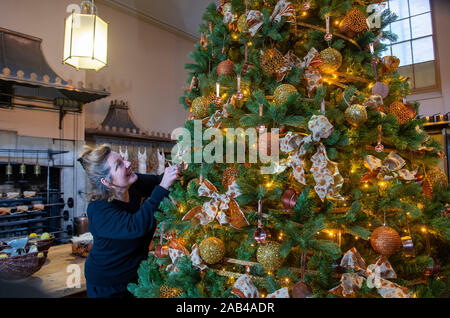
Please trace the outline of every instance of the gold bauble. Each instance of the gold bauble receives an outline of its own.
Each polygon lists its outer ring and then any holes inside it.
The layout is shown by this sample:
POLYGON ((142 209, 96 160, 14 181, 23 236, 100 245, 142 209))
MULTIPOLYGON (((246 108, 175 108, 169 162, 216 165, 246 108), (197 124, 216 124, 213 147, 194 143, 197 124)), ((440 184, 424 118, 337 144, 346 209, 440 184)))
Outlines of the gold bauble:
POLYGON ((348 122, 352 125, 355 126, 359 126, 363 124, 367 121, 367 117, 368 118, 366 109, 364 106, 357 104, 353 104, 346 109, 345 113, 345 117, 347 121, 348 122))
POLYGON ((284 57, 278 50, 274 49, 268 49, 261 54, 260 61, 261 67, 263 71, 271 75, 277 73, 279 69, 280 69, 284 62, 284 57))
POLYGON ((215 264, 221 261, 225 254, 225 247, 223 241, 215 237, 209 237, 201 242, 199 248, 201 257, 206 263, 210 265, 215 264))
POLYGON ((320 66, 320 70, 326 73, 332 73, 336 71, 341 67, 343 58, 342 57, 341 53, 337 50, 333 48, 328 48, 320 52, 320 56, 322 60, 322 64, 320 66))
POLYGON ((447 188, 448 184, 448 179, 447 175, 443 172, 441 171, 439 167, 432 167, 434 168, 430 168, 427 172, 426 177, 423 182, 423 188, 425 195, 432 196, 434 190, 441 188, 447 188))
POLYGON ((238 174, 238 170, 236 166, 232 165, 231 165, 227 167, 223 173, 222 178, 222 184, 226 190, 229 187, 236 178, 236 177, 238 174))
POLYGON ((389 256, 396 253, 402 245, 401 239, 397 231, 387 226, 382 226, 375 229, 372 233, 370 238, 370 242, 374 250, 378 253, 387 256, 389 256))
POLYGON ((245 14, 244 14, 240 16, 237 22, 237 27, 240 32, 246 32, 248 29, 247 18, 245 14))
POLYGON ((183 292, 184 291, 178 288, 173 288, 163 285, 160 288, 160 298, 176 298, 182 294, 183 292))
POLYGON ((194 99, 192 103, 192 111, 193 115, 197 118, 203 118, 207 116, 208 114, 208 110, 205 106, 205 98, 202 96, 194 99))
POLYGON ((390 105, 388 109, 388 113, 391 114, 395 115, 397 117, 397 121, 400 125, 405 124, 411 119, 414 118, 415 114, 415 110, 412 106, 404 104, 401 102, 395 102, 390 105))
POLYGON ((282 84, 275 89, 273 98, 276 105, 280 105, 284 103, 288 100, 289 96, 293 94, 298 93, 297 89, 292 85, 290 84, 282 84))
POLYGON ((284 260, 280 253, 280 249, 281 245, 275 242, 268 242, 265 244, 259 246, 257 251, 256 256, 258 263, 262 265, 266 270, 271 271, 275 271, 280 268, 284 260))
POLYGON ((234 65, 234 64, 231 60, 227 59, 227 60, 220 62, 217 67, 217 75, 224 75, 224 74, 232 76, 233 74, 234 76, 234 69, 233 71, 234 65))

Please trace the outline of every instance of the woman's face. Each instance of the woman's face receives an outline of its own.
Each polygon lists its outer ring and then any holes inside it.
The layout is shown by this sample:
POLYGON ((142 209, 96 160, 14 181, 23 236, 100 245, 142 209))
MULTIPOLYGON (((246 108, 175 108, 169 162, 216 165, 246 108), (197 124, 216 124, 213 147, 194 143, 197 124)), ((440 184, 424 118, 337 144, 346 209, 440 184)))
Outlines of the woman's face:
POLYGON ((107 157, 107 161, 110 167, 110 171, 112 180, 111 181, 111 185, 114 186, 124 188, 131 186, 137 179, 137 175, 131 170, 131 162, 124 160, 119 154, 115 152, 111 152, 107 157))

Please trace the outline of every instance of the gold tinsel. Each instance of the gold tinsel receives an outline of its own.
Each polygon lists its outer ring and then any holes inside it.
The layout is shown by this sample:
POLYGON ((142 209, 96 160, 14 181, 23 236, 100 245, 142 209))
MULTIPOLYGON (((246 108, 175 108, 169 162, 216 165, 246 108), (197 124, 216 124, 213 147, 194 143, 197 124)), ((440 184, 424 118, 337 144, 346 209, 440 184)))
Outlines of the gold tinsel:
POLYGON ((328 48, 320 52, 321 60, 322 58, 322 63, 320 66, 321 71, 325 72, 326 73, 332 73, 336 71, 341 67, 343 58, 342 57, 341 53, 337 50, 333 48, 328 48))
POLYGON ((377 253, 388 256, 396 253, 402 244, 401 239, 397 231, 387 226, 382 226, 375 229, 372 233, 370 238, 370 242, 373 248, 377 253))
POLYGON ((397 118, 398 123, 402 125, 402 124, 406 124, 410 119, 414 118, 415 114, 415 111, 412 106, 410 106, 406 105, 401 102, 395 102, 390 105, 388 112, 390 114, 394 114, 397 118))
POLYGON ((227 188, 228 190, 228 186, 235 180, 237 175, 238 175, 238 168, 233 165, 229 165, 225 170, 222 176, 222 184, 226 190, 227 188))
POLYGON ((283 56, 278 50, 274 49, 268 49, 261 54, 260 61, 261 67, 263 70, 265 72, 272 75, 278 72, 279 68, 280 69, 284 62, 284 58, 283 56))
POLYGON ((346 109, 345 113, 345 117, 348 122, 352 125, 355 126, 359 126, 363 124, 367 121, 367 112, 365 107, 361 105, 357 104, 353 104, 346 109))
POLYGON ((256 256, 258 263, 262 265, 265 269, 271 271, 275 271, 280 268, 284 260, 283 259, 280 253, 280 249, 281 245, 275 242, 268 242, 265 244, 259 246, 257 252, 256 256))
POLYGON ((296 88, 293 85, 289 84, 282 84, 275 89, 273 97, 276 105, 280 105, 286 102, 290 95, 294 94, 298 92, 296 88))
POLYGON ((181 289, 177 288, 173 288, 163 285, 160 288, 160 298, 176 298, 182 294, 183 292, 181 289))
POLYGON ((423 183, 423 188, 425 195, 432 196, 433 192, 433 190, 440 188, 446 188, 448 185, 448 179, 446 174, 441 171, 439 167, 433 167, 428 171, 423 183))
POLYGON ((247 18, 245 14, 244 14, 240 16, 237 22, 237 27, 240 32, 246 32, 248 29, 247 18))
POLYGON ((201 257, 207 264, 211 265, 220 262, 223 258, 225 254, 225 247, 223 242, 219 239, 215 237, 209 237, 201 242, 199 248, 201 257))

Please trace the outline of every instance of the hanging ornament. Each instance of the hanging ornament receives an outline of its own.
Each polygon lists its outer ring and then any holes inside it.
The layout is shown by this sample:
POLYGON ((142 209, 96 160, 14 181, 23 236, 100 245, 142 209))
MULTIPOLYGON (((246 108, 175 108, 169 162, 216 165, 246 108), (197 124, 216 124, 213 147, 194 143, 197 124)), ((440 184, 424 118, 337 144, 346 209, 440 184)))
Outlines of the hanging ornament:
MULTIPOLYGON (((387 97, 389 94, 389 88, 385 83, 381 82, 380 81, 378 74, 377 65, 377 61, 375 57, 374 57, 372 61, 372 64, 374 71, 376 82, 372 88, 372 94, 375 95, 380 95, 383 99, 387 97)), ((373 42, 368 46, 370 46, 370 50, 373 55, 374 55, 374 46, 373 42)))
POLYGON ((383 255, 388 256, 395 254, 402 245, 401 239, 398 233, 393 229, 387 226, 383 225, 383 226, 376 228, 372 233, 370 238, 370 242, 374 250, 378 253, 383 255))
POLYGON ((234 76, 234 69, 233 71, 234 65, 234 64, 231 60, 227 59, 227 60, 220 62, 217 67, 217 75, 224 75, 224 74, 232 76, 233 74, 234 76))
POLYGON ((281 245, 275 242, 269 242, 259 246, 257 250, 256 256, 258 263, 262 265, 266 270, 271 271, 275 271, 280 268, 284 260, 281 255, 280 252, 281 245))
POLYGON ((353 104, 346 109, 345 113, 345 117, 347 121, 348 122, 352 125, 358 127, 356 126, 360 126, 366 122, 368 117, 367 114, 366 108, 364 106, 357 104, 353 104))
POLYGON ((390 105, 388 109, 388 113, 391 114, 395 115, 397 119, 397 122, 401 125, 406 124, 409 120, 414 118, 416 113, 414 107, 410 105, 405 104, 401 102, 395 102, 390 105))
POLYGON ((223 241, 215 237, 209 237, 201 242, 199 247, 200 251, 200 256, 206 263, 211 265, 220 262, 223 258, 225 254, 225 247, 223 241))
POLYGON ((425 195, 430 196, 432 196, 434 191, 438 189, 446 189, 448 185, 448 179, 447 175, 443 172, 441 171, 439 167, 432 167, 426 172, 426 176, 424 180, 422 185, 423 189, 425 195))
POLYGON ((202 96, 195 98, 192 103, 192 111, 193 115, 197 118, 203 118, 207 116, 208 114, 208 105, 206 101, 206 98, 202 96))
POLYGON ((257 228, 254 233, 254 238, 258 245, 259 244, 264 244, 266 241, 267 236, 266 233, 262 227, 262 200, 258 200, 258 224, 257 228))
POLYGON ((413 257, 415 256, 415 252, 414 245, 412 239, 410 235, 405 236, 401 237, 402 247, 403 245, 404 255, 407 257, 413 257))
POLYGON ((384 147, 381 142, 382 125, 378 125, 377 130, 378 128, 377 146, 376 144, 375 151, 379 153, 384 151, 384 147))
POLYGON ((281 105, 286 102, 291 95, 294 94, 298 93, 296 87, 290 84, 281 84, 275 89, 274 94, 274 101, 276 105, 281 105))
POLYGON ((266 73, 270 75, 275 75, 284 63, 284 58, 283 56, 278 50, 274 49, 269 49, 267 50, 262 52, 261 56, 260 57, 260 62, 262 70, 266 73))
POLYGON ((347 12, 345 17, 342 21, 339 27, 340 31, 346 34, 348 37, 353 38, 366 31, 369 29, 367 22, 366 16, 358 8, 354 7, 347 12))
POLYGON ((383 98, 379 95, 372 95, 362 104, 367 108, 373 110, 383 111, 383 98))
POLYGON ((327 15, 326 18, 326 33, 324 37, 324 40, 328 42, 332 40, 333 35, 330 32, 330 16, 327 15))
POLYGON ((441 217, 449 217, 450 215, 450 204, 446 204, 442 211, 441 215, 443 216, 441 217))
POLYGON ((433 276, 439 273, 440 271, 440 265, 437 259, 438 258, 432 257, 432 265, 426 267, 426 270, 424 271, 424 275, 428 277, 433 276))
POLYGON ((240 73, 237 77, 237 91, 236 96, 237 100, 242 100, 244 96, 241 90, 241 76, 240 73))
POLYGON ((292 290, 292 298, 309 298, 313 293, 312 289, 310 286, 303 282, 296 283, 292 290))
POLYGON ((155 254, 157 258, 161 258, 166 257, 169 255, 169 250, 168 246, 163 245, 164 231, 164 222, 161 227, 160 238, 160 242, 155 247, 155 254))
POLYGON ((341 67, 343 58, 342 57, 341 53, 337 50, 333 48, 328 48, 320 52, 320 56, 322 60, 322 64, 320 66, 320 70, 323 72, 328 73, 332 73, 336 71, 341 67))
POLYGON ((290 188, 289 188, 285 190, 281 198, 282 204, 285 209, 289 211, 293 211, 294 206, 295 207, 298 197, 298 195, 294 189, 290 188))
POLYGON ((226 190, 234 181, 235 181, 238 174, 238 170, 236 166, 232 165, 229 165, 225 170, 222 175, 222 184, 226 190))
POLYGON ((242 74, 246 74, 247 73, 249 69, 252 65, 249 61, 248 63, 248 45, 246 42, 245 46, 244 51, 245 58, 244 63, 242 70, 242 74))

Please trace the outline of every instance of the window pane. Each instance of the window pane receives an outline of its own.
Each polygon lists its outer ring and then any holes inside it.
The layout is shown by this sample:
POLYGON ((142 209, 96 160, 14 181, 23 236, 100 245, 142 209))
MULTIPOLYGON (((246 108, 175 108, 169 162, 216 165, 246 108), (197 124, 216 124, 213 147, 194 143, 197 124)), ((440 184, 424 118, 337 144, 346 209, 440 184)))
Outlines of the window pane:
POLYGON ((408 0, 390 0, 389 3, 389 7, 391 12, 395 13, 398 17, 398 19, 406 18, 409 17, 408 2, 408 0))
POLYGON ((411 16, 426 12, 430 11, 430 7, 429 0, 409 0, 411 16))
POLYGON ((408 78, 408 82, 410 86, 411 89, 414 89, 414 80, 413 67, 414 66, 411 65, 407 66, 399 67, 398 72, 399 74, 408 78))
POLYGON ((423 63, 413 65, 414 66, 415 84, 415 88, 424 88, 428 87, 435 86, 436 82, 435 70, 435 66, 434 61, 423 63))
POLYGON ((431 36, 425 38, 412 41, 413 52, 414 56, 414 63, 420 63, 429 61, 434 60, 434 49, 432 37, 431 36))
POLYGON ((411 18, 412 38, 416 38, 425 36, 433 34, 432 33, 432 27, 431 14, 427 13, 411 18))
POLYGON ((397 42, 400 42, 411 39, 410 28, 410 23, 409 19, 405 19, 397 22, 392 22, 391 27, 392 32, 398 36, 397 42))
POLYGON ((403 43, 392 45, 392 54, 400 59, 400 63, 399 66, 409 65, 412 64, 411 44, 412 43, 408 41, 403 43))

